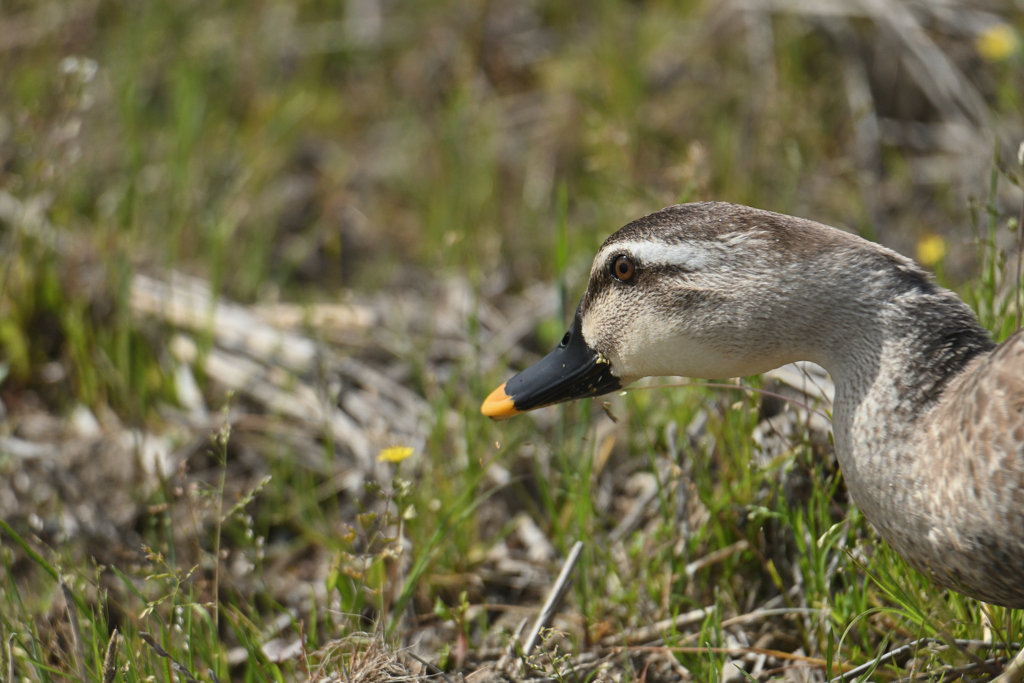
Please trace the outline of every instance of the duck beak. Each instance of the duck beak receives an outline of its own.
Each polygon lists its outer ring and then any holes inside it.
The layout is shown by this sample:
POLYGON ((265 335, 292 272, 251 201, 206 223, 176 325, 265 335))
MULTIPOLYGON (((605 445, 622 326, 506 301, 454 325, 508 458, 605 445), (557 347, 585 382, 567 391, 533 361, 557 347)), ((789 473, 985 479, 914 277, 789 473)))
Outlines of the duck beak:
POLYGON ((481 406, 482 414, 496 420, 502 420, 533 409, 575 399, 602 395, 620 388, 619 378, 612 373, 610 362, 585 343, 581 330, 581 316, 579 306, 573 323, 558 347, 542 359, 493 391, 481 406))

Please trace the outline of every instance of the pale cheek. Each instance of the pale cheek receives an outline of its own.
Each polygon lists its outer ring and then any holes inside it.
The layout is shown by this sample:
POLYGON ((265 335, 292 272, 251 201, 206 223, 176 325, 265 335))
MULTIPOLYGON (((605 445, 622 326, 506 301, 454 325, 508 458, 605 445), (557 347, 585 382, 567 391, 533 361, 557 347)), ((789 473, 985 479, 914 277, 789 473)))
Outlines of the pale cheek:
POLYGON ((622 378, 632 380, 648 376, 677 374, 680 366, 680 353, 683 349, 682 338, 664 321, 655 319, 651 316, 640 316, 630 322, 629 326, 618 335, 608 354, 609 359, 616 374, 622 378))
POLYGON ((590 316, 582 321, 581 330, 585 343, 592 348, 597 348, 595 344, 598 340, 597 327, 594 321, 594 316, 590 316))
POLYGON ((776 366, 772 361, 726 351, 719 345, 697 340, 684 332, 650 319, 645 324, 633 325, 630 330, 620 335, 613 350, 607 354, 615 372, 624 382, 650 376, 679 376, 712 379, 718 379, 753 375, 776 366))
POLYGON ((694 364, 686 362, 677 345, 664 342, 659 344, 649 342, 643 343, 634 339, 635 343, 622 344, 610 357, 613 369, 624 381, 628 379, 632 381, 643 377, 673 375, 685 375, 698 376, 692 372, 694 364))

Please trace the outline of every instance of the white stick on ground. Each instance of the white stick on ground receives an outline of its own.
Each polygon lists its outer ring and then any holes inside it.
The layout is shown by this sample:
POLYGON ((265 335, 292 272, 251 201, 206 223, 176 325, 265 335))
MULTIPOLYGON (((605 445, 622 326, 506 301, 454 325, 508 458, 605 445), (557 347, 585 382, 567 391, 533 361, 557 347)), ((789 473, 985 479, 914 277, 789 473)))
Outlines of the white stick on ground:
POLYGON ((548 595, 543 607, 523 647, 523 656, 528 657, 537 644, 541 630, 549 626, 567 592, 570 585, 569 578, 580 557, 583 547, 583 541, 577 541, 571 550, 563 565, 561 571, 548 595))

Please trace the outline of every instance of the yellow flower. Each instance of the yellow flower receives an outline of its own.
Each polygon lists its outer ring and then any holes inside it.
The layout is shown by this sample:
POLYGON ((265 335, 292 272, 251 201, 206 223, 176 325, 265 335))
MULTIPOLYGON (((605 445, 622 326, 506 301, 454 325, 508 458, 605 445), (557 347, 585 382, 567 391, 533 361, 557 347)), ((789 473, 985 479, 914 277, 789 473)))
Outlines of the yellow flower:
POLYGON ((928 267, 933 267, 943 260, 947 252, 947 247, 945 239, 938 235, 926 235, 920 239, 917 245, 916 253, 918 262, 928 267))
POLYGON ((1012 55, 1018 48, 1018 40, 1016 32, 1008 23, 996 23, 982 31, 976 38, 975 45, 980 56, 984 59, 991 62, 1003 61, 1012 55))
POLYGON ((389 462, 398 463, 410 457, 414 451, 412 447, 395 446, 381 450, 377 460, 380 462, 389 462))

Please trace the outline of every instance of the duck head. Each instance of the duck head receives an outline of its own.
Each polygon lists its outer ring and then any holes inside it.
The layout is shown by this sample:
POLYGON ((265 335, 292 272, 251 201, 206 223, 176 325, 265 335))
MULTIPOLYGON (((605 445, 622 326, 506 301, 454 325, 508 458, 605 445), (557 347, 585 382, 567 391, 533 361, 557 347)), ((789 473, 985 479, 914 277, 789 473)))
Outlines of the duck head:
POLYGON ((836 260, 835 250, 857 251, 859 238, 813 222, 731 204, 697 203, 669 207, 629 224, 607 239, 594 259, 589 282, 568 332, 554 351, 492 392, 480 408, 482 413, 497 420, 559 402, 609 393, 643 377, 673 375, 713 379, 753 375, 798 359, 820 360, 817 350, 829 343, 815 336, 821 316, 828 316, 831 305, 827 282, 843 275, 816 272, 836 260))

